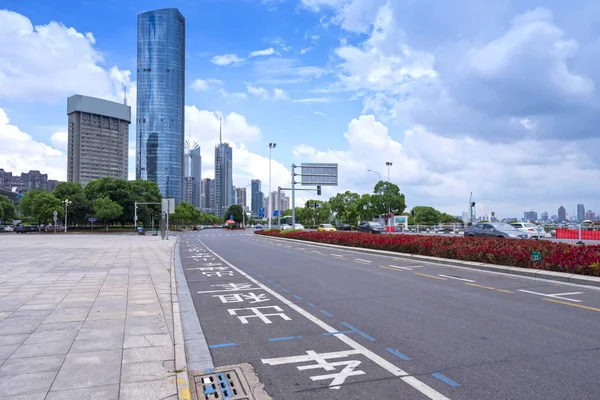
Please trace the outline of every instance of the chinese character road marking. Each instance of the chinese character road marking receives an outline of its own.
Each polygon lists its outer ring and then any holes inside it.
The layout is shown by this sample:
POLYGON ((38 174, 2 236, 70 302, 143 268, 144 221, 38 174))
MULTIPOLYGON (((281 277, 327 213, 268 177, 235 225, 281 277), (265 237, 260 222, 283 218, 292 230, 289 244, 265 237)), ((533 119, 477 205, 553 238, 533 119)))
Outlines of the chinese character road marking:
POLYGON ((232 276, 235 274, 234 271, 204 271, 206 272, 202 272, 202 275, 209 277, 215 277, 232 276))
POLYGON ((221 289, 205 291, 196 292, 200 294, 203 293, 229 292, 235 291, 258 290, 263 290, 259 287, 252 287, 252 283, 228 283, 226 284, 211 285, 211 287, 219 288, 220 287, 221 289))
POLYGON ((291 320, 291 318, 284 314, 282 309, 278 306, 263 306, 261 307, 256 307, 236 309, 228 309, 229 314, 238 316, 238 319, 244 324, 248 324, 248 318, 260 318, 263 322, 271 325, 272 321, 266 317, 273 316, 279 316, 285 320, 291 320), (276 311, 280 311, 277 313, 263 314, 259 309, 266 309, 270 308, 276 311), (250 311, 254 313, 251 315, 240 316, 236 313, 239 311, 250 311))
POLYGON ((252 292, 246 294, 234 294, 214 295, 211 297, 217 297, 224 303, 234 303, 243 302, 246 300, 254 300, 249 302, 251 304, 267 301, 270 301, 266 294, 256 294, 252 292))
POLYGON ((330 363, 326 359, 344 358, 350 355, 355 355, 362 354, 359 350, 354 350, 326 353, 316 353, 315 351, 309 350, 306 355, 265 359, 262 360, 263 364, 278 365, 314 361, 316 364, 297 366, 297 370, 320 369, 327 371, 335 371, 337 367, 345 366, 342 370, 336 373, 313 376, 309 378, 314 381, 320 380, 333 379, 329 385, 329 389, 339 389, 349 376, 363 375, 365 372, 361 370, 355 370, 358 365, 360 365, 361 361, 355 360, 349 360, 330 363))

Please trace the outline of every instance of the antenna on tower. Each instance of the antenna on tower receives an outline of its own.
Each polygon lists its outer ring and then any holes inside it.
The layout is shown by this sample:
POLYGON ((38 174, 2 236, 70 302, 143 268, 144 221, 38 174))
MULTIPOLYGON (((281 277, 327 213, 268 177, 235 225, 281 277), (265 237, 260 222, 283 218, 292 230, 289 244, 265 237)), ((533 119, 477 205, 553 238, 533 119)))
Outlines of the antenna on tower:
POLYGON ((220 118, 219 122, 220 126, 219 133, 219 143, 222 143, 222 119, 220 118))
POLYGON ((127 105, 127 88, 125 84, 123 82, 124 97, 123 104, 126 105, 127 105))

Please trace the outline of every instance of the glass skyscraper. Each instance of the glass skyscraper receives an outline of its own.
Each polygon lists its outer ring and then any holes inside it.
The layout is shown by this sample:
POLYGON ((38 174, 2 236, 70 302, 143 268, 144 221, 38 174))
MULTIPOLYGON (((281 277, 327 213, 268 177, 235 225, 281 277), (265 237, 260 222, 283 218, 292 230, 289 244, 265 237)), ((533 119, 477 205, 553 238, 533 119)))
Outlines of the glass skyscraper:
POLYGON ((170 8, 151 11, 138 15, 137 48, 137 91, 136 150, 136 178, 157 182, 163 197, 174 197, 177 204, 182 200, 184 180, 184 124, 185 78, 185 19, 177 9, 170 8))
POLYGON ((222 217, 229 218, 225 214, 230 206, 235 203, 232 179, 232 149, 228 143, 221 143, 215 147, 215 204, 217 215, 222 217))

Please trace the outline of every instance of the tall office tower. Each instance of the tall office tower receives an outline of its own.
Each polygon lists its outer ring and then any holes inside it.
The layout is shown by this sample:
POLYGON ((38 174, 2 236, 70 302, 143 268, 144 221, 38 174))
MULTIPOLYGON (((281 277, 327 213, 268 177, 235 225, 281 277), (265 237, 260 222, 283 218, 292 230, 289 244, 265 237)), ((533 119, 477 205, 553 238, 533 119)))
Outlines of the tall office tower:
POLYGON ((566 220, 566 212, 565 208, 561 205, 558 209, 558 222, 565 222, 566 220))
POLYGON ((241 187, 243 188, 236 188, 236 203, 234 204, 241 205, 243 209, 244 208, 245 208, 247 203, 246 202, 247 198, 246 197, 246 187, 241 187))
POLYGON ((131 121, 131 108, 125 104, 118 103, 97 98, 79 95, 73 95, 67 99, 68 131, 68 145, 67 182, 78 182, 85 186, 89 181, 103 177, 128 179, 128 151, 129 125, 131 121))
POLYGON ((187 195, 191 202, 196 208, 201 208, 201 195, 202 189, 201 166, 201 160, 200 147, 194 142, 190 142, 186 139, 186 148, 184 162, 184 176, 193 178, 190 190, 190 194, 187 195))
POLYGON ((224 217, 229 206, 233 204, 232 200, 235 195, 231 193, 233 188, 232 179, 232 149, 228 143, 222 143, 222 133, 220 127, 220 142, 215 148, 215 199, 216 215, 224 217))
POLYGON ((577 218, 578 222, 583 222, 585 219, 585 208, 584 204, 577 204, 577 218))
POLYGON ((136 178, 157 182, 163 197, 173 197, 178 204, 183 197, 184 159, 185 50, 185 19, 177 9, 171 8, 151 11, 138 15, 137 36, 137 89, 136 178))
POLYGON ((264 196, 261 190, 261 181, 257 179, 253 179, 251 182, 251 214, 254 216, 258 216, 259 212, 259 209, 263 207, 264 196))
POLYGON ((290 197, 288 196, 282 195, 281 198, 281 211, 282 213, 291 208, 290 205, 290 197))
POLYGON ((202 211, 213 214, 215 214, 215 179, 206 178, 202 180, 202 196, 201 207, 202 211))

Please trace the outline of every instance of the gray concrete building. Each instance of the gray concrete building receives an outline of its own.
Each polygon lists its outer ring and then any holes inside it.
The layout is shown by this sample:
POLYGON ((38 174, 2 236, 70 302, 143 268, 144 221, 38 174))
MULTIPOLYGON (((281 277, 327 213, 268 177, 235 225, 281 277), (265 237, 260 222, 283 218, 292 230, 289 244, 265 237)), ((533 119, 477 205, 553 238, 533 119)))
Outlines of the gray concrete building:
POLYGON ((206 178, 202 180, 201 208, 202 211, 213 214, 216 214, 215 209, 215 179, 206 178))
POLYGON ((89 181, 103 177, 119 178, 128 179, 128 151, 129 125, 131 121, 131 109, 128 105, 81 95, 73 95, 67 99, 68 129, 68 152, 67 181, 72 182, 78 182, 85 186, 89 181))

